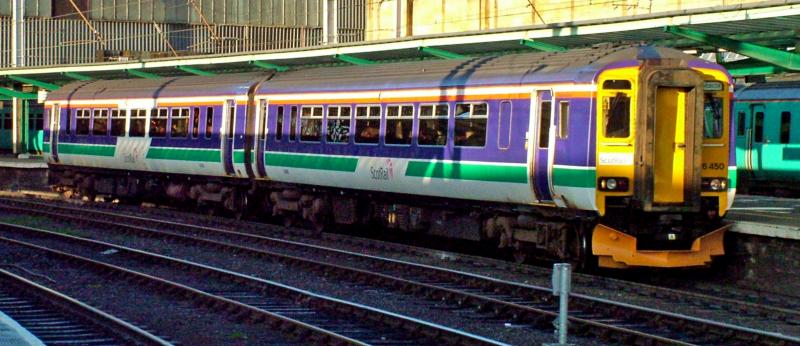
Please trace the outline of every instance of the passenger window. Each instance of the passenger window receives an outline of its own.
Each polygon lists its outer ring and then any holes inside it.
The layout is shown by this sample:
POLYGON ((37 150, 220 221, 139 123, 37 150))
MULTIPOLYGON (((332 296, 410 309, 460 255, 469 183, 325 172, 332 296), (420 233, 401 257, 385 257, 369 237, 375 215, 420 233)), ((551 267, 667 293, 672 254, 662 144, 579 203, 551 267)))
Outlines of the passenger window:
POLYGON ((284 112, 284 107, 282 106, 278 106, 280 107, 277 107, 276 125, 275 138, 276 141, 280 141, 282 137, 283 132, 284 112))
POLYGON ((512 106, 511 102, 507 101, 502 101, 500 104, 500 111, 498 131, 498 148, 503 149, 508 149, 510 146, 511 131, 512 111, 512 106))
POLYGON ((791 117, 791 112, 781 112, 780 139, 780 143, 785 144, 790 142, 791 117))
POLYGON ((737 127, 737 136, 741 136, 745 135, 745 113, 743 112, 738 112, 737 127))
MULTIPOLYGON (((72 131, 71 127, 72 121, 72 115, 70 111, 70 109, 67 109, 65 113, 66 115, 66 135, 70 135, 72 131)), ((8 117, 4 120, 8 121, 8 128, 12 127, 11 126, 11 121, 10 117, 8 117)))
POLYGON ((456 146, 479 147, 485 146, 486 138, 486 131, 488 116, 488 105, 485 103, 472 104, 460 103, 456 104, 455 119, 455 126, 454 141, 456 146))
POLYGON ((154 109, 151 115, 149 135, 152 138, 161 137, 165 137, 166 133, 168 118, 168 110, 165 108, 157 108, 159 109, 154 109))
POLYGON ((291 141, 295 141, 297 137, 296 135, 297 119, 297 108, 296 106, 292 106, 290 115, 289 130, 289 140, 291 141))
POLYGON ((212 137, 214 125, 214 112, 213 107, 207 107, 206 112, 205 137, 206 139, 210 139, 212 137))
POLYGON ((84 136, 89 134, 90 123, 91 119, 91 115, 90 110, 86 109, 79 109, 76 113, 76 129, 75 131, 76 135, 80 135, 84 136))
POLYGON ((328 106, 327 123, 327 136, 326 141, 329 143, 349 143, 350 133, 351 111, 351 107, 338 107, 328 106))
POLYGON ((379 139, 380 123, 380 116, 381 106, 360 106, 356 108, 356 132, 355 142, 365 144, 377 144, 379 139))
POLYGON ((704 110, 704 138, 711 139, 717 139, 722 137, 723 127, 723 119, 722 114, 723 110, 722 105, 722 99, 717 97, 712 97, 710 93, 705 95, 704 110))
POLYGON ((126 110, 112 109, 111 112, 111 136, 121 137, 125 136, 126 110))
POLYGON ((540 107, 539 114, 540 112, 539 133, 539 148, 547 148, 549 145, 550 117, 551 119, 552 106, 550 101, 542 101, 540 107))
POLYGON ((301 122, 300 127, 301 137, 301 141, 314 142, 321 142, 323 106, 307 107, 305 106, 301 108, 301 122))
POLYGON ((604 132, 604 136, 608 138, 627 138, 630 134, 630 97, 623 93, 617 93, 616 96, 611 97, 607 96, 603 98, 604 132))
POLYGON ((231 122, 227 124, 227 139, 233 139, 235 130, 236 122, 236 102, 233 100, 228 100, 228 121, 231 122))
POLYGON ((198 138, 199 136, 200 114, 200 109, 199 107, 195 107, 193 108, 192 119, 192 138, 198 138))
POLYGON ((448 122, 449 106, 446 104, 441 104, 437 105, 426 105, 420 106, 418 142, 419 145, 438 146, 443 146, 447 143, 448 137, 448 122))
POLYGON ((559 104, 558 127, 558 139, 565 139, 568 137, 569 123, 569 109, 570 109, 568 101, 561 101, 559 104))
POLYGON ((268 104, 266 100, 261 100, 261 103, 259 119, 259 128, 258 139, 263 141, 266 137, 268 128, 266 122, 268 118, 268 104))
POLYGON ((173 108, 171 114, 171 125, 170 138, 185 138, 188 136, 189 116, 189 109, 185 108, 173 108))
POLYGON ((144 109, 131 109, 131 117, 129 135, 131 137, 145 137, 146 119, 147 111, 144 109))
POLYGON ((100 110, 96 109, 94 111, 92 133, 95 136, 106 136, 108 132, 108 111, 104 109, 100 110))
POLYGON ((385 143, 392 145, 410 145, 412 141, 412 135, 414 108, 412 105, 405 105, 401 106, 387 106, 386 123, 386 130, 385 143))
POLYGON ((759 142, 759 143, 763 142, 763 131, 764 113, 762 112, 757 112, 755 116, 754 133, 754 142, 759 142))

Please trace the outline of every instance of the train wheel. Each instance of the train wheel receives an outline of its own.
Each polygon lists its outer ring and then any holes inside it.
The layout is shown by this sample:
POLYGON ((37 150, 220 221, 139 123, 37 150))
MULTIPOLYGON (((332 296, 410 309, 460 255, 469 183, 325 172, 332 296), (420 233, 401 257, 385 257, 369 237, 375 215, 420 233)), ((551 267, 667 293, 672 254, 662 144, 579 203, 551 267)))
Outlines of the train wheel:
POLYGON ((515 241, 511 248, 513 257, 515 262, 521 264, 530 262, 532 258, 531 251, 529 247, 518 241, 515 241))
POLYGON ((597 260, 596 257, 591 254, 591 228, 583 227, 579 227, 579 229, 571 233, 569 245, 570 247, 570 257, 569 262, 575 271, 584 271, 591 270, 596 267, 597 260))

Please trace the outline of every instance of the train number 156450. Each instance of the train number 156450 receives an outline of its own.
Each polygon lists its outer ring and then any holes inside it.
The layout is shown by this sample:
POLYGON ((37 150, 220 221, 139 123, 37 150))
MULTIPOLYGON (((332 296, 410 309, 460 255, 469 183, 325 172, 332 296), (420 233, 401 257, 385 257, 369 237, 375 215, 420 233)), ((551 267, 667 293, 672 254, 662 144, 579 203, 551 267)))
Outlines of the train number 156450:
POLYGON ((719 162, 712 162, 708 163, 703 163, 702 165, 702 169, 718 170, 722 170, 726 167, 725 166, 723 163, 719 162))

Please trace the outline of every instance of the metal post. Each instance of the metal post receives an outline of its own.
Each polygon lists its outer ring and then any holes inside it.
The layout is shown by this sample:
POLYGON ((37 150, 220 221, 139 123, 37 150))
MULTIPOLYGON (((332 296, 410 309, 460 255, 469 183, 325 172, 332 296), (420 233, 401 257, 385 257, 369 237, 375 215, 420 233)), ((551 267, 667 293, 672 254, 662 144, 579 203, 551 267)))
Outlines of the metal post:
MULTIPOLYGON (((21 67, 25 65, 24 58, 24 5, 23 0, 12 0, 12 10, 11 57, 11 67, 21 67)), ((25 152, 21 149, 22 133, 22 116, 24 116, 21 111, 21 99, 17 98, 12 98, 12 111, 11 115, 12 119, 12 153, 16 155, 25 152)))
POLYGON ((552 285, 553 295, 559 296, 559 314, 557 319, 556 328, 558 335, 558 345, 567 345, 568 321, 568 297, 571 290, 571 265, 567 263, 557 263, 553 265, 552 285))

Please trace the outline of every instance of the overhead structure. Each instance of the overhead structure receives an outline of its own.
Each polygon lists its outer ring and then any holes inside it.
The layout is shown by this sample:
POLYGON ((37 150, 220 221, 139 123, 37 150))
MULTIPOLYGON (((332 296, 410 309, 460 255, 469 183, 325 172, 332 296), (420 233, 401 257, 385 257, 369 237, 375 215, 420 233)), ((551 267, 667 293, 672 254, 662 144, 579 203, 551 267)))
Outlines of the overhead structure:
MULTIPOLYGON (((793 53, 771 54, 797 44, 796 28, 800 27, 800 0, 786 0, 779 3, 770 2, 682 11, 677 13, 647 15, 614 19, 531 26, 520 28, 463 33, 410 37, 390 40, 329 45, 318 48, 296 48, 255 53, 239 53, 222 55, 179 57, 135 61, 37 67, 0 70, 0 76, 24 77, 47 83, 58 85, 80 78, 105 79, 128 78, 132 76, 143 78, 154 78, 184 74, 216 74, 237 71, 250 71, 260 69, 284 70, 329 64, 378 62, 425 58, 457 59, 472 56, 499 54, 529 50, 556 51, 611 42, 647 43, 703 52, 715 52, 719 47, 738 52, 727 44, 736 44, 749 49, 746 55, 772 63, 789 58, 788 62, 775 65, 782 69, 793 70, 798 61, 793 53), (705 38, 697 39, 677 35, 678 32, 685 33, 699 32, 705 34, 705 38), (756 57, 755 52, 762 52, 765 56, 756 57), (674 28, 664 32, 666 26, 674 28)), ((770 73, 780 70, 751 63, 730 66, 738 73, 770 73)))
POLYGON ((715 35, 711 35, 703 32, 686 28, 674 26, 665 26, 664 31, 669 33, 688 38, 695 41, 738 53, 788 70, 800 70, 800 54, 791 53, 785 50, 776 49, 748 42, 741 41, 715 35))

